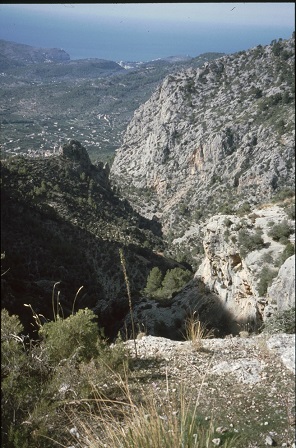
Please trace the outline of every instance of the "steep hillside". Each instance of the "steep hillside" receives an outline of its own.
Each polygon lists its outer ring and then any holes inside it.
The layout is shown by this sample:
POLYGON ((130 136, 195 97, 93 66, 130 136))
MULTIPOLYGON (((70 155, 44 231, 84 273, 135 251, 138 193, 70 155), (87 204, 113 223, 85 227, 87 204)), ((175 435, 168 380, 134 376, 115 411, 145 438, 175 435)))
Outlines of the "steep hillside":
POLYGON ((295 204, 294 200, 295 170, 294 149, 295 145, 294 52, 294 38, 286 41, 274 41, 268 46, 255 48, 208 62, 202 68, 185 70, 167 78, 147 102, 136 111, 125 135, 123 145, 117 151, 111 170, 111 180, 138 211, 147 217, 156 217, 162 223, 164 235, 168 243, 168 253, 180 260, 189 261, 197 270, 195 277, 183 290, 172 299, 170 307, 160 311, 156 306, 147 310, 138 305, 136 317, 149 323, 149 333, 167 335, 185 330, 183 326, 189 309, 194 310, 202 319, 221 331, 236 333, 242 328, 258 329, 274 311, 295 306, 295 272, 293 268, 295 239, 294 235, 295 204), (280 289, 284 306, 280 303, 276 291, 280 289))
POLYGON ((269 198, 284 189, 293 189, 295 180, 294 133, 295 104, 294 95, 294 38, 286 41, 279 40, 266 47, 259 46, 249 50, 226 56, 204 64, 202 68, 185 70, 173 75, 169 75, 148 101, 137 110, 126 132, 122 146, 118 149, 111 171, 112 180, 139 210, 147 216, 156 215, 163 224, 165 233, 180 236, 188 228, 204 218, 219 212, 229 213, 236 210, 245 203, 250 207, 269 198))
POLYGON ((52 154, 55 148, 68 139, 77 139, 85 146, 92 160, 107 160, 113 157, 115 149, 122 143, 122 134, 136 109, 151 96, 156 87, 168 73, 172 73, 181 67, 200 66, 205 62, 220 57, 221 53, 208 53, 190 59, 171 58, 143 63, 120 63, 97 59, 70 60, 55 62, 45 62, 25 63, 28 51, 34 54, 35 48, 6 42, 4 48, 0 46, 0 72, 1 102, 0 113, 1 133, 0 137, 1 151, 6 157, 21 154, 45 155, 52 154), (19 54, 23 48, 24 54, 19 54))
MULTIPOLYGON (((4 160, 2 166, 2 197, 4 206, 2 214, 2 253, 5 251, 2 306, 22 316, 29 323, 29 314, 24 314, 24 303, 31 303, 37 312, 50 316, 53 301, 59 300, 65 313, 71 313, 75 294, 83 284, 75 303, 78 308, 88 306, 95 310, 108 336, 115 337, 118 330, 129 333, 132 324, 127 297, 127 286, 119 250, 123 248, 134 308, 134 321, 137 328, 144 328, 148 333, 177 339, 184 337, 184 326, 189 314, 195 313, 220 336, 231 333, 236 334, 244 327, 257 330, 274 311, 293 307, 295 292, 293 264, 295 207, 294 198, 295 169, 294 146, 294 38, 207 62, 200 68, 190 68, 169 75, 148 101, 136 111, 124 137, 124 144, 117 152, 111 171, 102 162, 92 163, 86 149, 75 139, 54 151, 54 157, 17 157, 4 160), (60 282, 58 295, 52 296, 55 282, 60 282), (277 297, 280 289, 282 300, 277 297)), ((120 80, 126 79, 125 89, 132 78, 118 76, 117 81, 107 79, 106 83, 113 87, 120 80)), ((130 76, 139 76, 154 82, 145 71, 134 71, 130 76)), ((77 86, 77 96, 85 91, 77 86)))
POLYGON ((180 265, 163 257, 156 252, 163 250, 161 226, 155 221, 144 218, 134 211, 127 201, 119 199, 110 188, 108 178, 108 167, 102 164, 92 165, 87 152, 76 140, 62 146, 60 155, 46 159, 15 158, 2 163, 1 252, 6 254, 2 262, 2 272, 7 271, 1 280, 2 290, 2 307, 22 316, 27 329, 32 317, 29 309, 24 308, 23 303, 31 304, 37 313, 41 313, 47 318, 52 318, 52 297, 54 282, 61 282, 56 288, 55 295, 60 290, 59 300, 64 314, 68 315, 72 309, 75 295, 81 286, 83 287, 76 300, 76 308, 91 307, 99 314, 100 323, 108 336, 115 336, 129 310, 125 283, 118 249, 123 249, 133 300, 137 302, 141 290, 145 287, 148 274, 152 266, 158 266, 165 271, 180 265))
POLYGON ((33 64, 43 62, 62 62, 69 61, 70 57, 68 53, 61 49, 53 48, 38 48, 27 45, 4 40, 0 39, 0 60, 1 62, 0 69, 5 69, 10 67, 14 65, 13 62, 17 65, 22 65, 33 64))

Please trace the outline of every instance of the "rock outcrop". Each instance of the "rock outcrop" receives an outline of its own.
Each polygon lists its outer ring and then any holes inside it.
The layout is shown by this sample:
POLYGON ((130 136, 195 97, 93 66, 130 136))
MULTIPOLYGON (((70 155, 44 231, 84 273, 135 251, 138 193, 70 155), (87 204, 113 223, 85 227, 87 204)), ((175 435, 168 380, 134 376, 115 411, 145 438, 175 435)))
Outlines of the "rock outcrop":
POLYGON ((295 255, 286 260, 280 269, 276 278, 272 284, 268 289, 267 294, 268 300, 272 303, 270 304, 275 304, 278 311, 284 311, 291 308, 295 308, 295 255))
MULTIPOLYGON (((169 75, 148 101, 137 110, 127 129, 122 146, 117 151, 111 170, 111 180, 136 209, 147 217, 155 216, 161 223, 173 255, 185 249, 199 251, 202 243, 204 250, 204 257, 193 282, 173 299, 170 307, 160 310, 158 306, 144 307, 136 316, 156 335, 151 322, 161 320, 164 336, 171 334, 176 327, 173 322, 183 320, 190 308, 199 314, 206 309, 204 317, 214 327, 216 323, 202 289, 215 301, 215 316, 221 317, 219 331, 226 328, 231 332, 237 333, 241 330, 258 328, 272 311, 276 286, 270 289, 270 298, 266 297, 267 288, 284 260, 287 240, 273 239, 269 234, 270 226, 288 219, 286 212, 281 208, 266 203, 277 194, 284 193, 288 198, 293 195, 295 180, 295 149, 293 80, 294 76, 294 38, 293 38, 230 55, 205 63, 202 68, 185 70, 173 75, 169 75), (227 324, 220 325, 225 316, 227 324)), ((290 286, 284 268, 275 284, 289 290, 290 286)), ((293 292, 290 289, 284 302, 291 304, 293 292)), ((286 306, 276 302, 280 310, 286 306)))
MULTIPOLYGON (((278 294, 281 288, 281 297, 276 300, 278 311, 284 310, 284 306, 288 307, 295 306, 295 258, 291 257, 285 262, 269 290, 269 298, 264 298, 268 284, 276 274, 279 269, 274 267, 281 264, 282 255, 286 245, 278 241, 274 241, 270 236, 270 230, 272 226, 287 222, 287 216, 283 209, 277 206, 269 206, 256 210, 242 218, 234 215, 228 216, 218 215, 211 218, 205 228, 204 243, 205 257, 196 274, 197 278, 203 281, 208 288, 219 296, 225 307, 237 322, 245 322, 251 324, 260 325, 260 321, 265 319, 264 309, 270 302, 274 302, 274 296, 278 294)), ((291 233, 293 233, 293 222, 290 220, 291 233)))
POLYGON ((110 169, 108 164, 104 164, 101 162, 97 162, 96 164, 92 164, 88 153, 85 147, 83 147, 79 141, 74 140, 70 140, 69 143, 64 144, 60 149, 60 157, 61 163, 66 164, 71 171, 78 173, 83 176, 88 176, 100 184, 101 186, 110 187, 109 179, 109 175, 110 169))
POLYGON ((86 149, 81 145, 81 143, 75 140, 71 140, 69 143, 65 144, 61 147, 61 156, 67 159, 72 161, 78 165, 82 166, 84 168, 89 169, 91 165, 91 162, 88 154, 86 149))
POLYGON ((267 199, 280 189, 294 186, 294 110, 292 86, 294 75, 294 38, 265 47, 259 46, 250 50, 226 56, 207 63, 202 68, 185 70, 175 75, 169 75, 148 101, 137 110, 127 129, 122 147, 117 150, 111 173, 112 180, 141 212, 147 215, 156 214, 163 223, 165 231, 185 230, 185 224, 193 221, 197 209, 212 216, 223 207, 234 208, 246 200, 253 204, 267 199))
POLYGON ((148 334, 178 339, 184 338, 186 320, 194 314, 219 336, 230 334, 238 334, 242 331, 252 332, 259 329, 266 320, 275 312, 295 307, 295 256, 289 257, 280 268, 286 249, 293 243, 276 241, 269 235, 273 226, 280 226, 288 221, 291 231, 290 241, 294 239, 293 221, 289 219, 284 209, 276 205, 267 205, 241 217, 234 215, 216 215, 211 217, 203 229, 204 258, 192 281, 169 301, 144 301, 136 306, 134 316, 138 327, 146 330, 148 334))

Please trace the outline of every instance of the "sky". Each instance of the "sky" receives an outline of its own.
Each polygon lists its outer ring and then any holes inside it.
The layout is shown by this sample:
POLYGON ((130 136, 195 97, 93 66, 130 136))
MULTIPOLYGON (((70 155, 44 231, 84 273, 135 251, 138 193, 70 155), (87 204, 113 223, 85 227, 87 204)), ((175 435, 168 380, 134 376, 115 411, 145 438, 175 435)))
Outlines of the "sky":
POLYGON ((27 4, 0 4, 0 38, 39 47, 52 48, 62 48, 70 54, 71 59, 84 58, 98 58, 119 61, 145 61, 175 55, 188 55, 193 57, 209 51, 231 53, 261 45, 269 44, 271 40, 281 38, 286 39, 290 37, 295 28, 295 2, 275 3, 258 3, 254 2, 238 3, 200 3, 103 3, 87 4, 83 3, 27 4))

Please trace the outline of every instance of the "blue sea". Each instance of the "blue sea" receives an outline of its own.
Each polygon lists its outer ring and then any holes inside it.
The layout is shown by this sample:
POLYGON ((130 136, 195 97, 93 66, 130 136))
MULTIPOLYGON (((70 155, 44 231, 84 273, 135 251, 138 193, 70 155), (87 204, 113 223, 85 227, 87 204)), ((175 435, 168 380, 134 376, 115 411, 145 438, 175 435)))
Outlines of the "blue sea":
POLYGON ((89 21, 82 20, 68 21, 61 17, 47 17, 26 13, 19 14, 0 10, 0 39, 8 40, 38 47, 51 48, 62 48, 70 55, 71 59, 96 58, 118 61, 148 61, 159 58, 178 55, 186 55, 194 57, 206 52, 215 52, 232 53, 261 45, 269 44, 271 40, 281 38, 286 39, 292 36, 293 29, 280 27, 266 28, 255 26, 250 27, 218 25, 207 26, 203 23, 196 25, 179 22, 169 26, 164 22, 156 21, 152 24, 145 21, 127 21, 116 19, 89 21))

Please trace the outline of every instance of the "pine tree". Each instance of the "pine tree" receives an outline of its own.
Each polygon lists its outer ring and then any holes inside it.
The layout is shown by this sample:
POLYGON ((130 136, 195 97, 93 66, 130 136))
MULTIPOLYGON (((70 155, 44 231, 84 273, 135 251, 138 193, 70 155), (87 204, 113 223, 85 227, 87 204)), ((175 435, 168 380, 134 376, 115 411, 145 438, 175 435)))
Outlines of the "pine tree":
POLYGON ((154 267, 150 272, 147 279, 146 287, 143 291, 148 295, 152 295, 161 287, 163 275, 158 267, 154 267))

